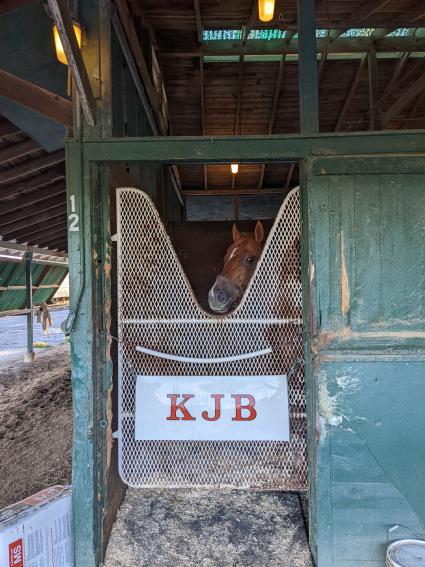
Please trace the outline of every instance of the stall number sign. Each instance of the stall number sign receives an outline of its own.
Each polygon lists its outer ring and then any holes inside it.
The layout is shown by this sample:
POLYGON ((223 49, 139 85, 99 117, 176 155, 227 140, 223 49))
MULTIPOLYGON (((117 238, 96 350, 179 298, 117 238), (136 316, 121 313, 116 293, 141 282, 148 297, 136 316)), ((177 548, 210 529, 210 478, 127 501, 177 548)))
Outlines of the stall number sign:
POLYGON ((261 441, 289 441, 289 418, 287 384, 286 376, 274 376, 214 377, 182 377, 138 376, 136 386, 135 440, 212 440, 233 441, 238 440, 261 441))

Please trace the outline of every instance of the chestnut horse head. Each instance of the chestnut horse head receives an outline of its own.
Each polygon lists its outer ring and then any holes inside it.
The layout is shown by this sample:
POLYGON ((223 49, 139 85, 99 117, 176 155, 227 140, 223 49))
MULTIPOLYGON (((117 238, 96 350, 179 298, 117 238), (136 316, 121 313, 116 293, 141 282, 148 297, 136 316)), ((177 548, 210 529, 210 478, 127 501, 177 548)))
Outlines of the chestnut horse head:
POLYGON ((261 222, 257 221, 254 232, 250 233, 240 233, 234 223, 232 232, 233 236, 233 243, 227 250, 224 260, 224 266, 222 272, 218 275, 214 284, 210 290, 208 295, 209 305, 212 310, 217 313, 227 313, 231 308, 235 304, 239 301, 251 278, 261 254, 264 237, 264 229, 261 222))

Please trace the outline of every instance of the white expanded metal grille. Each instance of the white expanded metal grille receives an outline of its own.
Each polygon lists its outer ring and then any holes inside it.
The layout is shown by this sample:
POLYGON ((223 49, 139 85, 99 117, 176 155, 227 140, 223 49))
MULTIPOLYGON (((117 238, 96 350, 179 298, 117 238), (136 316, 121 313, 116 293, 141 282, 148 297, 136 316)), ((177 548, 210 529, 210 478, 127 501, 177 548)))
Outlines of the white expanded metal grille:
POLYGON ((301 490, 307 488, 306 419, 302 342, 300 242, 300 197, 298 187, 288 194, 278 214, 253 277, 238 307, 229 315, 217 316, 207 313, 199 306, 165 229, 151 199, 142 191, 130 187, 117 190, 118 240, 119 396, 119 464, 121 477, 128 485, 136 487, 161 487, 228 486, 242 488, 301 490), (287 374, 290 411, 290 442, 236 441, 135 441, 135 388, 137 375, 180 376, 238 376, 287 374), (180 360, 185 357, 195 359, 220 359, 233 357, 237 360, 204 362, 180 360), (244 358, 239 355, 265 350, 269 352, 258 357, 244 358), (148 351, 167 353, 169 359, 153 356, 148 351))

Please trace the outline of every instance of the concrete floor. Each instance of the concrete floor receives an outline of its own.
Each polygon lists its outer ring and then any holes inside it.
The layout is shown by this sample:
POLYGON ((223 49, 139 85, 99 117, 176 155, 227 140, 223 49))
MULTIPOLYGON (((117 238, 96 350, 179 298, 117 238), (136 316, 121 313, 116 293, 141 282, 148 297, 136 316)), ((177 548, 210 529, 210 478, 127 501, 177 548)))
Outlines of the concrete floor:
POLYGON ((192 489, 142 490, 128 489, 112 532, 104 567, 312 567, 301 503, 297 494, 289 493, 240 491, 236 490, 198 490, 192 489))

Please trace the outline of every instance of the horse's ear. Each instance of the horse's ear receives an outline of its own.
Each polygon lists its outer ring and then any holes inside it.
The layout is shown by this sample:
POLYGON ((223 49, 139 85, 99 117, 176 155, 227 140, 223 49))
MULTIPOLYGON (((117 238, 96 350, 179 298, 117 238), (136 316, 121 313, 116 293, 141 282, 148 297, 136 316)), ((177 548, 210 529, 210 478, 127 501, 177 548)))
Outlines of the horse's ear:
POLYGON ((234 243, 235 242, 239 241, 241 239, 241 235, 238 229, 237 228, 236 224, 233 224, 232 233, 234 243))
POLYGON ((256 241, 261 243, 263 241, 264 237, 264 229, 262 223, 259 221, 257 221, 255 228, 255 237, 256 241))

